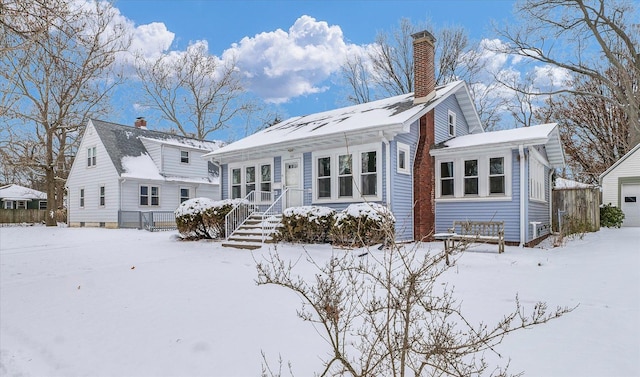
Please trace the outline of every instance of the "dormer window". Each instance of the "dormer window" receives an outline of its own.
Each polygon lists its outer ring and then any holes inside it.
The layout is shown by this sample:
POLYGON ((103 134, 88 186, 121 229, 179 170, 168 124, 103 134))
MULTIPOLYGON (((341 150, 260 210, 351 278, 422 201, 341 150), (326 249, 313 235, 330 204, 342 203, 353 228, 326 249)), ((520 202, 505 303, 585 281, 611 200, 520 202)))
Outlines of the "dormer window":
POLYGON ((180 154, 180 159, 181 163, 189 164, 189 152, 187 151, 181 151, 180 154))
POLYGON ((450 110, 448 112, 448 130, 449 136, 455 136, 456 124, 456 113, 450 110))

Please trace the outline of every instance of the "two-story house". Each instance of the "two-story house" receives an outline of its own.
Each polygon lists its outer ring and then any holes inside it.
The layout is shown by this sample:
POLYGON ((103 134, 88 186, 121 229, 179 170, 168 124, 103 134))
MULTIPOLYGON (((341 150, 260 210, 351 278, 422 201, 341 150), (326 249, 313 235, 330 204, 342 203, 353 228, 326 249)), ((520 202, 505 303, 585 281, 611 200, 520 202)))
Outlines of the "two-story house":
POLYGON ((200 140, 147 129, 145 119, 138 118, 133 127, 92 119, 88 122, 66 184, 68 203, 68 221, 70 226, 85 226, 118 227, 119 219, 125 213, 156 211, 174 211, 182 201, 196 197, 220 198, 220 192, 218 167, 202 158, 203 155, 219 148, 223 143, 200 140))

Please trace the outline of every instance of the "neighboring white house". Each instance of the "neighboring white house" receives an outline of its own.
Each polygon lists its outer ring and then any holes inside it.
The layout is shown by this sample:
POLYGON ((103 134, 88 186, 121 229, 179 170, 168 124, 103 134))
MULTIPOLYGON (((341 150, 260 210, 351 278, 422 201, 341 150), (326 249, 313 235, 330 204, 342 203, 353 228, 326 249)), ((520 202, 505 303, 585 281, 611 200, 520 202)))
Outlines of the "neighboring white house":
POLYGON ((622 226, 635 227, 640 226, 640 144, 638 144, 600 175, 599 180, 602 190, 602 203, 612 205, 621 208, 625 216, 622 226))
POLYGON ((2 209, 46 209, 47 201, 47 197, 46 193, 22 186, 14 184, 10 184, 5 186, 0 187, 0 201, 2 209))
POLYGON ((207 197, 215 199, 220 197, 218 167, 202 158, 204 154, 215 150, 221 146, 221 142, 203 141, 162 132, 148 130, 144 119, 138 117, 134 127, 96 120, 89 120, 66 184, 68 196, 68 221, 70 226, 87 226, 118 227, 123 216, 137 218, 138 214, 151 211, 174 211, 182 201, 196 197, 207 197))

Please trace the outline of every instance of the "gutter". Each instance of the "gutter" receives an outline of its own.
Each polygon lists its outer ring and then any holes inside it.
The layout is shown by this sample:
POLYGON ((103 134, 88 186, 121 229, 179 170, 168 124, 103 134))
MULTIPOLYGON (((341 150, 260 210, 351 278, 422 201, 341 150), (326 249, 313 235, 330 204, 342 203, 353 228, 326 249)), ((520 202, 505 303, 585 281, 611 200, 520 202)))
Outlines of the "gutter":
POLYGON ((525 164, 524 145, 520 144, 518 148, 520 160, 520 243, 519 247, 523 247, 526 242, 526 230, 527 230, 525 217, 526 213, 525 209, 526 201, 525 188, 526 190, 525 173, 525 164))

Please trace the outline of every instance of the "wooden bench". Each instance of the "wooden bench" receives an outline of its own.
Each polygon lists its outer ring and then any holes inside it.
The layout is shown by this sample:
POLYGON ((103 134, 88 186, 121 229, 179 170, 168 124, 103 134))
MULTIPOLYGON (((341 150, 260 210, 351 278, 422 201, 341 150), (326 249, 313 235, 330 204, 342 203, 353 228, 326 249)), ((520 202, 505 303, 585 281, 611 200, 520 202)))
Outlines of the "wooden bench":
POLYGON ((444 241, 447 265, 449 265, 448 254, 458 246, 467 244, 480 242, 487 243, 496 243, 498 246, 498 253, 504 253, 504 221, 466 221, 454 221, 452 228, 448 229, 448 233, 439 233, 434 235, 435 239, 444 241))

